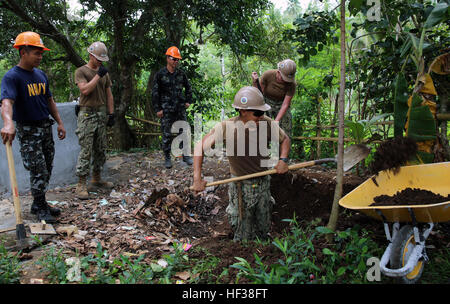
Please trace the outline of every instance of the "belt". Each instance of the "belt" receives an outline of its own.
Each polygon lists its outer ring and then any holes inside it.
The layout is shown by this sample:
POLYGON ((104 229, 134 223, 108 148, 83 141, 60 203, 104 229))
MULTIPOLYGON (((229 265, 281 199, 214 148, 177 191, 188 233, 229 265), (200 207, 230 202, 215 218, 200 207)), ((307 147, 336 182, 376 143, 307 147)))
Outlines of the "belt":
POLYGON ((106 111, 106 106, 102 105, 102 106, 95 107, 87 106, 80 106, 80 110, 82 110, 86 112, 99 112, 106 111))
POLYGON ((42 120, 28 121, 16 122, 19 124, 23 126, 39 127, 43 127, 53 125, 54 122, 55 121, 49 118, 47 118, 42 120))

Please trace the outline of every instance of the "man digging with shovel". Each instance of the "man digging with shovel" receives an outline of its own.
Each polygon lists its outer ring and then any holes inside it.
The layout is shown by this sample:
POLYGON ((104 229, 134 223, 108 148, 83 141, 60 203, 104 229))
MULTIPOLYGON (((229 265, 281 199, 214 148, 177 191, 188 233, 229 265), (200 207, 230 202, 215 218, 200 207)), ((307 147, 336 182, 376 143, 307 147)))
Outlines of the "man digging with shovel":
MULTIPOLYGON (((233 106, 238 111, 239 115, 217 124, 195 147, 194 156, 194 176, 192 190, 198 192, 205 190, 206 182, 202 177, 203 152, 221 143, 226 143, 226 152, 230 165, 231 176, 240 176, 261 172, 267 169, 269 153, 262 153, 270 143, 280 145, 280 157, 275 169, 278 174, 285 174, 288 170, 288 156, 290 149, 290 139, 280 127, 270 118, 263 114, 271 108, 264 101, 264 97, 258 89, 253 87, 242 87, 235 96, 233 106)), ((229 204, 226 210, 234 235, 234 241, 257 239, 266 240, 271 227, 272 209, 274 201, 270 193, 270 175, 229 183, 229 204)))
POLYGON ((40 64, 44 51, 50 51, 43 44, 39 34, 32 32, 25 32, 18 35, 15 41, 14 48, 19 49, 20 59, 19 64, 9 70, 2 79, 1 88, 1 97, 0 101, 4 126, 1 130, 2 139, 4 144, 10 145, 15 138, 16 129, 12 120, 16 122, 21 154, 24 166, 30 173, 31 192, 33 197, 33 201, 30 212, 37 215, 39 221, 51 223, 56 221, 55 216, 60 215, 60 210, 49 206, 45 197, 46 192, 51 175, 55 150, 52 132, 52 124, 56 121, 58 125, 57 130, 60 141, 65 138, 66 132, 50 90, 49 82, 45 73, 37 68, 40 64), (49 114, 53 117, 54 121, 49 118, 49 114))

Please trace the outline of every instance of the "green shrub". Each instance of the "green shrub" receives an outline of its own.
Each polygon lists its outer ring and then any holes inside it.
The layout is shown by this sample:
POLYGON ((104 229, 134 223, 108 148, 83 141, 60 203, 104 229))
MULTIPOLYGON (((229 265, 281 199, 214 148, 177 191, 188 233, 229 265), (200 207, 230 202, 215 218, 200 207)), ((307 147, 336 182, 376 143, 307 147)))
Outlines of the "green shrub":
POLYGON ((20 263, 18 258, 18 254, 14 255, 8 252, 2 243, 0 243, 0 284, 15 284, 20 283, 20 276, 21 268, 20 263))

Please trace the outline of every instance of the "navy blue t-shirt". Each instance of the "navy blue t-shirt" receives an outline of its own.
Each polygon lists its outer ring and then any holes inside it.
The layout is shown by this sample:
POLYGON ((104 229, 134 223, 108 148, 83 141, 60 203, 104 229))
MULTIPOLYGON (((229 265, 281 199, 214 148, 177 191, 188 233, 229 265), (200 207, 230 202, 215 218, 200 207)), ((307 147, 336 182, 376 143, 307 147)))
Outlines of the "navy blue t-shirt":
POLYGON ((42 70, 35 68, 31 71, 28 71, 17 66, 15 66, 6 73, 3 78, 1 84, 1 95, 0 104, 3 99, 10 99, 14 101, 13 108, 13 120, 17 122, 23 122, 41 120, 48 118, 49 115, 48 100, 52 95, 49 86, 48 78, 42 70))

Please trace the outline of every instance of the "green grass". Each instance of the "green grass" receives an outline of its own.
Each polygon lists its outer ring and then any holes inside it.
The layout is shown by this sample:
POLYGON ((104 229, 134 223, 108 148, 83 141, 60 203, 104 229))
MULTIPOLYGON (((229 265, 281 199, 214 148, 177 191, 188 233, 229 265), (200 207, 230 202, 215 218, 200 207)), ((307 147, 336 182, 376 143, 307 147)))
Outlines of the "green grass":
POLYGON ((16 284, 20 283, 21 271, 21 267, 20 262, 18 258, 19 253, 15 254, 8 252, 3 243, 4 242, 0 242, 0 284, 16 284))

